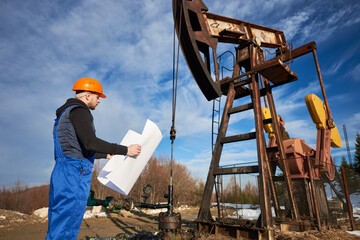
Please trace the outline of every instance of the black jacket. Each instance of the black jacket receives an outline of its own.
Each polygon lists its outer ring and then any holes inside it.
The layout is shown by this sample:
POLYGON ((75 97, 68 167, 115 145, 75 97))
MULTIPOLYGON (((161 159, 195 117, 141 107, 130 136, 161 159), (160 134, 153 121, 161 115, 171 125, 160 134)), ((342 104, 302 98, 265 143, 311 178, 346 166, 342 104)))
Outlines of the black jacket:
POLYGON ((86 150, 96 152, 96 158, 106 158, 106 154, 119 155, 127 155, 127 147, 125 146, 107 142, 101 139, 96 137, 94 130, 93 132, 92 121, 93 117, 89 109, 86 104, 82 101, 78 99, 74 98, 69 98, 65 104, 58 108, 56 112, 57 118, 63 110, 72 105, 77 105, 82 106, 73 109, 70 114, 70 119, 74 128, 80 143, 86 150))

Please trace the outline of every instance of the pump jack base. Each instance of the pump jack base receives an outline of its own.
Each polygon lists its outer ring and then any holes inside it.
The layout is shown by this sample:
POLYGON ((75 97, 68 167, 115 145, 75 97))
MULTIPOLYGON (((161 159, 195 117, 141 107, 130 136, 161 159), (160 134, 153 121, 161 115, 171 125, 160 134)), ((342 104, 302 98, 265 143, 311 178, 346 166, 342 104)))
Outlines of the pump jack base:
POLYGON ((243 224, 238 224, 221 222, 217 221, 210 222, 206 221, 196 220, 197 226, 198 231, 200 232, 214 234, 219 234, 236 238, 253 239, 274 239, 274 235, 273 231, 268 229, 257 227, 253 223, 247 222, 243 224))

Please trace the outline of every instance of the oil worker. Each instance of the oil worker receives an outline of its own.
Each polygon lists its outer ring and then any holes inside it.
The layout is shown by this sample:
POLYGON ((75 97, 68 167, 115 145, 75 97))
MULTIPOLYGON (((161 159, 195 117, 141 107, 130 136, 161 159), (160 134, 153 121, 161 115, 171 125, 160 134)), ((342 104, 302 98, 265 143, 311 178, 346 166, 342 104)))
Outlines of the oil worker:
POLYGON ((140 154, 141 150, 141 145, 136 145, 126 146, 110 143, 96 137, 93 121, 93 117, 90 110, 94 110, 100 102, 100 98, 107 98, 103 93, 101 84, 97 80, 90 78, 81 78, 75 82, 72 90, 76 91, 75 98, 68 99, 64 105, 57 109, 53 133, 54 139, 55 160, 56 162, 51 176, 49 196, 48 229, 46 240, 56 240, 61 239, 72 240, 76 240, 79 232, 86 206, 91 184, 93 163, 95 158, 111 158, 112 155, 121 155, 136 156, 140 154))

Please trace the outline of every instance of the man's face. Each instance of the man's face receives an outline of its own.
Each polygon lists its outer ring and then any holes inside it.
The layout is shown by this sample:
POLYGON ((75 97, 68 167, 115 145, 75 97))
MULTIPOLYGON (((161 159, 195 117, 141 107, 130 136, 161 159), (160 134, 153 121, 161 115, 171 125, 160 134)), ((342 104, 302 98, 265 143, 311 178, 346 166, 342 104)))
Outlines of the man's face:
POLYGON ((94 93, 88 93, 90 94, 88 104, 89 109, 94 110, 95 110, 95 109, 100 102, 100 98, 98 94, 94 93))

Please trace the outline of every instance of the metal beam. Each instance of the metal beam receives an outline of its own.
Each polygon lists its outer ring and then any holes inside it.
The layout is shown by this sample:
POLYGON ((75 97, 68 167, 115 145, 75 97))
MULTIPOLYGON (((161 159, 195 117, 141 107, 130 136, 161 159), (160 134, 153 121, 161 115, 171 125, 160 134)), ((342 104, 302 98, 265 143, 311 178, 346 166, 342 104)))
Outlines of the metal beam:
POLYGON ((223 168, 219 168, 215 170, 214 170, 213 174, 216 175, 222 175, 239 174, 244 174, 255 173, 259 173, 259 169, 258 165, 254 165, 256 166, 249 166, 237 167, 223 168))

